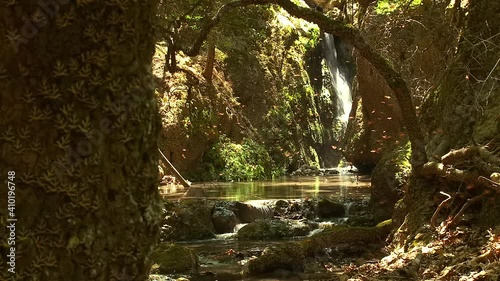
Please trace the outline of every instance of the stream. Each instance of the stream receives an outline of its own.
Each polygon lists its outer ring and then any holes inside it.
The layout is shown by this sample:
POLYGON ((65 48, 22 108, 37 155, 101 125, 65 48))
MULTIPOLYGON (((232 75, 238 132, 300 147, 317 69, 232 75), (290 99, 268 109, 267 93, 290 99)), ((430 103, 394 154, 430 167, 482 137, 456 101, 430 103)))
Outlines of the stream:
MULTIPOLYGON (((323 198, 330 198, 344 205, 345 216, 340 218, 324 219, 318 219, 312 220, 319 225, 319 229, 312 230, 309 235, 313 234, 324 226, 333 225, 346 221, 349 216, 349 209, 354 202, 368 202, 370 194, 370 177, 341 171, 339 174, 322 176, 303 176, 285 177, 267 181, 237 182, 217 182, 195 183, 188 189, 171 186, 165 186, 160 189, 161 196, 167 200, 176 200, 198 199, 202 198, 219 202, 224 201, 237 201, 258 207, 273 205, 279 200, 284 200, 288 202, 293 202, 306 199, 319 200, 323 198)), ((241 253, 247 258, 253 255, 259 255, 265 247, 287 241, 306 239, 309 236, 292 237, 271 241, 246 240, 242 241, 236 238, 236 232, 245 224, 241 223, 236 226, 233 233, 217 234, 215 239, 182 241, 177 243, 190 248, 196 252, 200 260, 200 272, 217 272, 218 276, 222 273, 227 276, 238 276, 242 266, 245 262, 243 258, 236 263, 226 263, 220 261, 220 257, 232 252, 241 253)), ((229 277, 221 279, 232 280, 282 280, 290 278, 278 279, 258 279, 229 277)), ((302 276, 298 280, 314 280, 302 276)))
POLYGON ((261 200, 296 199, 327 197, 331 197, 340 199, 344 201, 350 199, 362 199, 370 195, 370 177, 366 175, 360 175, 349 173, 342 173, 335 175, 319 176, 284 177, 269 181, 231 182, 218 182, 196 183, 189 189, 180 188, 176 186, 164 186, 160 188, 160 193, 164 198, 171 199, 184 199, 205 198, 215 200, 242 201, 261 200))

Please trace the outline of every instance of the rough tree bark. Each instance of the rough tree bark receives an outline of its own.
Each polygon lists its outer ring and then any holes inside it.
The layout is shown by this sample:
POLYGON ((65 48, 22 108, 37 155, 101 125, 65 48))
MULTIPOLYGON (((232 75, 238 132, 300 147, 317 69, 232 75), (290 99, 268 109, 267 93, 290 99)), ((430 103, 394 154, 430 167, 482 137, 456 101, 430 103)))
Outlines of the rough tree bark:
POLYGON ((1 206, 0 280, 76 281, 99 280, 146 280, 150 263, 148 259, 159 230, 160 207, 157 189, 157 139, 160 126, 154 95, 151 68, 154 40, 153 24, 156 6, 156 0, 128 1, 81 1, 57 0, 39 1, 19 0, 0 3, 0 117, 0 181, 3 185, 0 190, 1 206), (6 182, 8 171, 15 171, 15 208, 11 214, 6 212, 7 193, 6 182), (15 218, 15 245, 7 245, 6 223, 8 218, 15 218), (12 247, 16 248, 15 273, 9 272, 5 257, 12 252, 12 247))
POLYGON ((203 77, 209 82, 213 81, 212 80, 213 73, 215 60, 216 49, 215 44, 213 40, 209 40, 207 48, 207 58, 205 67, 203 73, 203 77))

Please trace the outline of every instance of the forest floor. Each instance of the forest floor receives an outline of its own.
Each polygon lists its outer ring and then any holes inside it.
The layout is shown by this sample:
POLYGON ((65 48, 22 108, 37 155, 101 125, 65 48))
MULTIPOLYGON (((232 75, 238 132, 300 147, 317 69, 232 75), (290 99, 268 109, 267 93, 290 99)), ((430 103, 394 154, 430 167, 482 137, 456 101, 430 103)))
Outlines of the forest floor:
POLYGON ((344 274, 340 275, 340 280, 461 280, 500 280, 500 227, 488 230, 482 230, 478 227, 472 226, 460 226, 450 230, 446 230, 446 222, 434 230, 429 227, 425 227, 410 241, 411 245, 406 245, 407 249, 393 249, 389 255, 374 263, 368 263, 358 266, 348 266, 344 268, 344 274))

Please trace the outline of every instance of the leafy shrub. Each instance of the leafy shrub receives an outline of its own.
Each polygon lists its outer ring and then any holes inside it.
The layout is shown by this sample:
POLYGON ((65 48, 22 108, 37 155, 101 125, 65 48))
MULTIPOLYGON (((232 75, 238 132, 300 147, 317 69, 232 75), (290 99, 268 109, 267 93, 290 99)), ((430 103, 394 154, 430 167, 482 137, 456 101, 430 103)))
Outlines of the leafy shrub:
POLYGON ((258 179, 262 179, 272 177, 275 173, 272 161, 267 151, 263 146, 251 139, 246 138, 240 143, 232 142, 230 139, 223 135, 209 152, 207 162, 211 163, 210 167, 212 175, 220 179, 228 181, 237 181, 258 179))
POLYGON ((407 0, 403 1, 397 0, 382 0, 377 2, 376 9, 376 13, 379 14, 390 14, 396 12, 401 9, 405 9, 417 7, 421 5, 422 4, 422 0, 407 0))

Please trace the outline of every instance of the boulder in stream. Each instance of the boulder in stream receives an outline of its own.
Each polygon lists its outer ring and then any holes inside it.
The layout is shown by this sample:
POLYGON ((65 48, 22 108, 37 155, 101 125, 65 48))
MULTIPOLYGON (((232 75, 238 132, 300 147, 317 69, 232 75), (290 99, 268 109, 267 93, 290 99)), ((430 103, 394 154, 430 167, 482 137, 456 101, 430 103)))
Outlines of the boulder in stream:
POLYGON ((326 198, 322 198, 318 203, 317 208, 317 213, 318 217, 323 218, 345 217, 345 209, 343 204, 335 202, 331 200, 326 198))
POLYGON ((286 214, 287 210, 289 207, 290 203, 286 200, 280 199, 281 200, 277 200, 274 205, 274 210, 275 214, 279 215, 283 215, 286 214))
POLYGON ((270 218, 273 216, 273 209, 268 206, 256 206, 246 203, 239 202, 235 202, 234 205, 238 218, 241 223, 250 223, 255 221, 259 219, 270 218))
POLYGON ((322 172, 318 167, 310 165, 304 165, 302 166, 291 174, 293 176, 317 176, 322 175, 322 172))
POLYGON ((151 255, 151 259, 154 264, 152 270, 156 273, 163 274, 186 273, 195 273, 198 269, 199 263, 197 255, 190 249, 186 247, 180 245, 167 243, 159 243, 156 247, 151 255))
POLYGON ((291 242, 269 247, 264 250, 261 256, 254 259, 249 260, 246 271, 248 275, 255 275, 273 272, 277 270, 287 270, 293 272, 302 272, 304 268, 306 255, 305 257, 304 251, 299 243, 291 242))
POLYGON ((254 222, 248 224, 243 227, 238 231, 237 236, 238 240, 267 240, 280 239, 288 237, 300 236, 304 236, 308 235, 311 230, 310 226, 304 223, 299 221, 283 220, 275 220, 266 219, 262 220, 258 220, 254 222))
POLYGON ((214 203, 209 201, 199 199, 201 200, 190 200, 170 201, 164 202, 164 220, 161 229, 161 233, 160 237, 161 241, 177 241, 212 238, 215 237, 211 214, 214 203))
POLYGON ((212 214, 212 220, 215 230, 216 233, 220 234, 225 233, 229 233, 233 232, 235 227, 238 223, 238 220, 234 212, 228 208, 227 208, 220 206, 216 206, 212 214))

